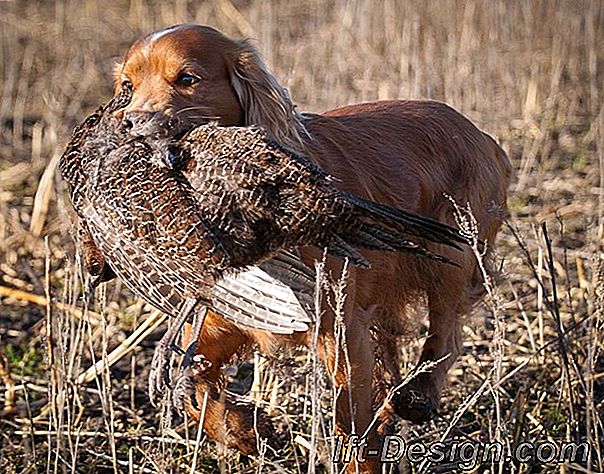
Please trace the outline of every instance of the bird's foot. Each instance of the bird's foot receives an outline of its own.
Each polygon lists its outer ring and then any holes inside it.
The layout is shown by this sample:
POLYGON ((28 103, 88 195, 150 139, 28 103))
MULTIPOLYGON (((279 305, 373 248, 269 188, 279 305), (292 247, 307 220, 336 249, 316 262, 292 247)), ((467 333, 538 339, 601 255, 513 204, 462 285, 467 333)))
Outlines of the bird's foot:
POLYGON ((172 406, 180 412, 184 410, 186 396, 189 397, 191 405, 195 410, 200 411, 196 396, 196 379, 210 369, 213 364, 201 354, 197 354, 187 361, 183 361, 182 371, 175 381, 174 389, 172 393, 172 406))
POLYGON ((158 406, 166 391, 166 388, 171 388, 171 373, 172 365, 171 358, 172 352, 178 352, 182 353, 182 349, 176 346, 170 345, 160 341, 155 350, 151 364, 149 379, 149 397, 151 402, 154 406, 158 406))

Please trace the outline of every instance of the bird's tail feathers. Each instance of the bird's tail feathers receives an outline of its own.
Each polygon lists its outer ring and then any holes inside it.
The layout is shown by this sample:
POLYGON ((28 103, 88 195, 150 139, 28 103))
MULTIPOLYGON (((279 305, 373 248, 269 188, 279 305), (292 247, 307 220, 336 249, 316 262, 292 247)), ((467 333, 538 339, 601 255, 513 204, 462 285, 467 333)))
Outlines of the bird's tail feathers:
POLYGON ((418 237, 433 242, 446 245, 461 250, 460 244, 468 245, 467 239, 461 234, 459 230, 447 224, 435 220, 428 217, 418 215, 407 211, 357 197, 349 194, 347 197, 358 209, 363 211, 364 216, 381 228, 386 227, 394 228, 404 234, 418 237))
POLYGON ((417 254, 440 262, 450 264, 456 266, 460 266, 450 259, 442 255, 430 251, 415 242, 408 239, 400 233, 396 233, 384 228, 370 224, 363 224, 356 232, 347 239, 352 245, 366 248, 369 250, 406 252, 417 254))

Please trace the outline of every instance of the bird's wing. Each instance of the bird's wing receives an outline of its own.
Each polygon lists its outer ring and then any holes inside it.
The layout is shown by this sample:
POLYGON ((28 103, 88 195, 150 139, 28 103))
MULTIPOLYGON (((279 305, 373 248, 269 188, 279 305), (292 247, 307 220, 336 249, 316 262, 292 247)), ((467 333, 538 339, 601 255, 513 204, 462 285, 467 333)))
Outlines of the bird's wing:
POLYGON ((218 312, 234 322, 249 327, 286 334, 307 329, 310 318, 293 290, 262 268, 254 267, 240 273, 228 275, 216 285, 212 267, 228 265, 228 256, 218 240, 204 224, 203 218, 197 213, 197 205, 188 193, 188 183, 179 180, 179 175, 166 168, 159 169, 150 159, 151 150, 145 148, 144 142, 135 140, 118 144, 104 154, 102 120, 87 121, 83 132, 78 135, 74 151, 99 164, 89 169, 87 175, 78 176, 82 161, 71 160, 75 169, 67 174, 78 178, 78 211, 87 227, 87 235, 94 251, 98 250, 129 289, 157 308, 170 315, 176 315, 185 297, 203 295, 203 299, 218 312), (100 155, 98 159, 90 155, 96 152, 100 155))
MULTIPOLYGON (((278 256, 258 266, 254 266, 240 272, 228 274, 216 281, 210 291, 209 306, 224 318, 244 327, 269 331, 278 334, 289 334, 300 331, 306 331, 311 320, 312 308, 312 295, 314 278, 311 270, 295 258, 278 256)), ((144 252, 129 239, 111 229, 101 213, 91 206, 85 214, 92 220, 91 232, 105 231, 102 246, 107 261, 130 290, 158 309, 174 317, 183 301, 183 293, 195 291, 190 282, 195 280, 191 269, 183 265, 176 266, 152 253, 144 252)))
POLYGON ((258 266, 254 266, 236 274, 228 275, 217 281, 212 293, 212 307, 224 317, 240 325, 268 331, 279 334, 290 334, 297 331, 306 331, 312 320, 313 303, 312 296, 314 278, 307 276, 313 272, 299 261, 292 265, 278 256, 258 266))
MULTIPOLYGON (((289 252, 282 252, 259 266, 251 267, 241 272, 229 274, 218 280, 211 290, 211 308, 225 318, 241 326, 269 331, 278 334, 290 334, 294 332, 307 330, 313 313, 313 294, 314 272, 300 261, 299 257, 289 252)), ((105 230, 104 246, 109 255, 103 259, 110 262, 127 286, 147 302, 168 314, 175 315, 182 302, 181 292, 187 285, 186 268, 181 268, 178 274, 173 274, 174 268, 163 260, 154 259, 152 254, 144 253, 128 239, 118 235, 110 228, 103 215, 90 208, 86 213, 93 220, 95 233, 105 230)))
POLYGON ((165 313, 173 316, 177 315, 185 295, 193 295, 195 290, 203 290, 191 284, 191 275, 196 275, 196 269, 186 265, 175 265, 172 260, 163 258, 159 255, 142 247, 126 233, 117 229, 108 215, 96 206, 88 204, 82 210, 92 235, 110 267, 131 291, 153 306, 165 313))
MULTIPOLYGON (((79 211, 84 217, 94 241, 113 270, 133 292, 164 312, 173 315, 177 314, 183 298, 196 297, 208 302, 210 289, 214 282, 215 270, 228 261, 228 255, 198 213, 195 203, 187 194, 186 183, 180 183, 177 176, 172 176, 168 170, 159 169, 152 161, 151 151, 144 143, 131 141, 106 154, 99 150, 99 158, 94 166, 90 168, 88 179, 81 189, 78 201, 79 211)), ((94 132, 89 139, 96 139, 94 132)))

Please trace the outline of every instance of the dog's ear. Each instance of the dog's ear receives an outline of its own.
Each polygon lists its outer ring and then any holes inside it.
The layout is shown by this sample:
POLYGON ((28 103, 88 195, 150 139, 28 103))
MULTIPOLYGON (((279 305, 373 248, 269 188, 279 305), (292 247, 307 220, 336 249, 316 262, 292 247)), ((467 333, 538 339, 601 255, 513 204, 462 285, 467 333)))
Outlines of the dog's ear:
POLYGON ((266 129, 277 142, 291 148, 298 150, 302 147, 302 135, 307 133, 301 120, 301 116, 296 110, 286 89, 279 84, 276 79, 269 71, 256 49, 249 40, 241 41, 231 64, 231 81, 244 113, 245 125, 258 125, 266 129))
POLYGON ((122 72, 124 65, 124 61, 125 60, 122 59, 115 61, 113 67, 113 71, 114 89, 116 93, 120 90, 122 81, 122 72))

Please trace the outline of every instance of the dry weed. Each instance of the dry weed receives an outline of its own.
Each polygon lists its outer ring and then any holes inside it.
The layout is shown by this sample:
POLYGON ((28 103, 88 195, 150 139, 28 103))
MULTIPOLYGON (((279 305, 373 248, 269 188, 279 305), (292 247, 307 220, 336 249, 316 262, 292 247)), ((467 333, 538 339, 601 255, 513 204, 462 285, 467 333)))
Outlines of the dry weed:
MULTIPOLYGON (((438 420, 421 426, 401 425, 401 432, 409 441, 500 440, 509 450, 523 441, 591 444, 588 461, 516 464, 514 472, 604 472, 604 256, 601 243, 604 231, 604 3, 597 1, 536 1, 436 0, 403 3, 392 0, 304 0, 296 2, 254 0, 168 1, 118 0, 102 4, 92 0, 42 2, 0 1, 0 262, 0 362, 1 392, 0 472, 337 472, 328 459, 333 451, 333 400, 338 396, 312 348, 266 366, 235 360, 239 370, 230 387, 240 393, 248 391, 255 376, 253 396, 290 432, 292 441, 284 452, 249 459, 215 445, 186 421, 174 420, 172 428, 161 430, 160 415, 149 403, 146 394, 147 366, 164 319, 114 282, 90 306, 85 281, 70 233, 70 213, 62 183, 56 179, 55 164, 73 126, 111 94, 111 65, 135 37, 157 28, 183 21, 211 24, 230 35, 256 37, 268 62, 302 110, 319 111, 364 100, 425 97, 448 102, 498 138, 515 165, 518 174, 510 192, 511 219, 500 235, 496 258, 503 280, 497 288, 487 279, 487 300, 464 325, 465 352, 451 374, 438 420)), ((400 465, 401 472, 452 472, 460 467, 445 462, 400 465)), ((401 349, 403 367, 414 366, 421 339, 407 339, 401 349)), ((486 462, 479 471, 507 472, 508 466, 486 462)))

